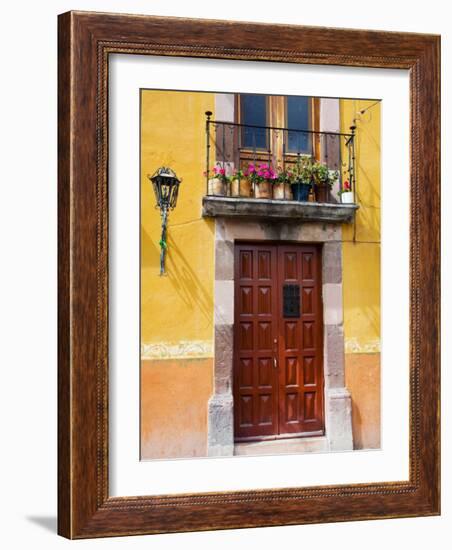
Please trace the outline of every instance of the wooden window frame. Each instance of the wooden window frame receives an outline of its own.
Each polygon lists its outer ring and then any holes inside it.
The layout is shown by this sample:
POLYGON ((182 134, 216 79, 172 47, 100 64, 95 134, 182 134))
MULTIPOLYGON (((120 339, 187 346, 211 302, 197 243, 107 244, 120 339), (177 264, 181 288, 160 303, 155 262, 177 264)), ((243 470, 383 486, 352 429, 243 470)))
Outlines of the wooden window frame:
MULTIPOLYGON (((240 124, 242 123, 242 118, 241 95, 264 95, 266 100, 265 104, 266 112, 265 110, 266 118, 266 126, 270 126, 269 114, 271 109, 270 105, 271 101, 270 96, 263 94, 235 94, 235 121, 240 124)), ((241 146, 241 135, 239 130, 238 134, 239 138, 238 139, 239 148, 240 152, 254 152, 254 148, 244 147, 241 146)), ((262 148, 256 148, 256 152, 260 154, 268 154, 268 149, 262 148)))
MULTIPOLYGON (((288 123, 287 104, 287 96, 279 95, 266 95, 266 125, 269 126, 286 128, 288 123)), ((240 163, 247 162, 255 159, 259 162, 264 162, 269 160, 269 149, 255 149, 244 147, 240 147, 240 138, 239 136, 234 145, 238 151, 240 163)), ((310 129, 318 132, 320 128, 320 98, 314 97, 310 97, 309 115, 310 129)), ((309 157, 313 156, 316 160, 320 160, 321 154, 320 140, 313 133, 312 140, 312 155, 308 153, 301 153, 300 157, 309 157)), ((236 93, 234 103, 234 122, 241 123, 242 118, 241 109, 240 93, 236 93)), ((284 162, 291 164, 295 163, 298 157, 297 153, 286 151, 284 155, 284 162)), ((283 160, 282 148, 280 150, 275 147, 275 143, 271 143, 270 149, 272 158, 279 158, 283 160)))
MULTIPOLYGON (((319 131, 319 127, 320 113, 319 115, 320 102, 319 98, 310 97, 309 112, 309 130, 319 131)), ((316 149, 318 144, 314 134, 312 134, 312 154, 306 153, 300 153, 300 156, 305 157, 309 157, 313 156, 317 159, 321 158, 316 154, 316 149)), ((286 97, 288 96, 283 96, 285 100, 284 103, 284 115, 283 126, 286 127, 288 126, 288 107, 286 97)), ((298 156, 296 152, 286 151, 285 155, 289 162, 291 161, 295 162, 297 157, 298 156)))

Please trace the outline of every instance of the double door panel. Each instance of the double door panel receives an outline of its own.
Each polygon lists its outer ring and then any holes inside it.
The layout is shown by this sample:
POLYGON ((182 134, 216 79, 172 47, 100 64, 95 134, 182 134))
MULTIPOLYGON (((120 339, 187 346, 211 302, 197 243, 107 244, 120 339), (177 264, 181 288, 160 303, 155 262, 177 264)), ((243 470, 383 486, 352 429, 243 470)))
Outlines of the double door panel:
POLYGON ((323 433, 323 375, 321 281, 320 250, 314 245, 252 244, 236 244, 235 253, 234 389, 235 440, 253 440, 303 436, 323 433))

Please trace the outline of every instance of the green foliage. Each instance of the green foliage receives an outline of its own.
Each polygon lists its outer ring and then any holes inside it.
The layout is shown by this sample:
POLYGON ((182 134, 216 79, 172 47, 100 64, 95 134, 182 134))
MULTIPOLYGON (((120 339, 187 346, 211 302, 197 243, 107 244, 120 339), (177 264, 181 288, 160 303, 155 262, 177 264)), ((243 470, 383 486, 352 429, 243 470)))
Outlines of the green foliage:
POLYGON ((276 182, 279 183, 283 183, 281 184, 287 183, 291 184, 294 183, 295 173, 295 172, 293 168, 289 168, 285 170, 278 168, 276 182))
POLYGON ((297 162, 294 168, 291 183, 310 185, 312 184, 317 185, 327 185, 332 186, 337 179, 339 175, 337 171, 330 171, 327 165, 323 163, 315 161, 312 157, 302 157, 297 162))
POLYGON ((331 187, 338 178, 338 171, 330 171, 326 165, 322 163, 318 162, 313 164, 313 177, 315 185, 327 185, 331 187))
POLYGON ((228 181, 232 183, 234 181, 238 179, 240 180, 241 179, 246 177, 245 173, 243 170, 239 169, 235 169, 232 174, 227 177, 228 181))

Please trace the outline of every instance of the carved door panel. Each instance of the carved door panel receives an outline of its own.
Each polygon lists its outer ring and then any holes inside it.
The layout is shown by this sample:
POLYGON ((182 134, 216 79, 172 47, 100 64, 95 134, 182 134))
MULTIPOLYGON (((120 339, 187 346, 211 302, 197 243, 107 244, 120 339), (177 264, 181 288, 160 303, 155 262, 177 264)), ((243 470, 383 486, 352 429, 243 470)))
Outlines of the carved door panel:
POLYGON ((253 438, 278 434, 278 370, 276 366, 278 324, 276 287, 277 279, 277 251, 275 246, 253 245, 236 245, 235 254, 235 321, 234 325, 235 431, 237 438, 253 438))
POLYGON ((323 356, 322 335, 323 329, 320 284, 320 255, 317 247, 311 246, 283 245, 278 247, 278 293, 284 303, 280 304, 279 331, 279 355, 278 359, 279 369, 279 434, 301 434, 323 431, 323 356), (287 308, 288 290, 292 290, 289 300, 295 293, 299 311, 294 314, 287 308))
POLYGON ((235 305, 234 340, 234 401, 235 439, 240 440, 273 439, 280 437, 291 437, 323 433, 323 375, 321 282, 320 255, 318 247, 306 245, 290 245, 258 244, 236 244, 235 251, 235 305))

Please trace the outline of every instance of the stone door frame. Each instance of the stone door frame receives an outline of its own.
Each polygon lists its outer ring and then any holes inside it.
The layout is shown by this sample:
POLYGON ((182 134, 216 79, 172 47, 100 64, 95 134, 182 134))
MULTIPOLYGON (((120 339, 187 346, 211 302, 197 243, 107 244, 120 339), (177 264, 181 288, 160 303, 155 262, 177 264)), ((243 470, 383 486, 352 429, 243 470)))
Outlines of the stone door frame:
MULTIPOLYGON (((342 279, 342 229, 340 224, 326 224, 318 222, 304 223, 281 223, 225 218, 215 218, 215 270, 214 293, 214 376, 213 393, 208 403, 208 425, 207 456, 234 456, 233 349, 234 300, 234 241, 276 241, 296 243, 321 243, 323 312, 325 427, 326 449, 332 451, 353 450, 351 415, 351 396, 345 385, 342 279)), ((310 437, 303 437, 308 442, 310 437)))

